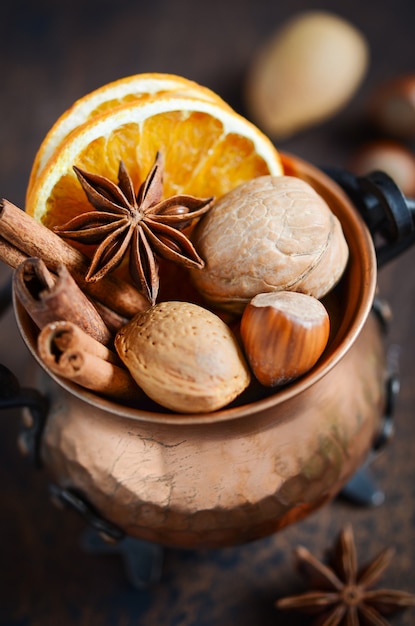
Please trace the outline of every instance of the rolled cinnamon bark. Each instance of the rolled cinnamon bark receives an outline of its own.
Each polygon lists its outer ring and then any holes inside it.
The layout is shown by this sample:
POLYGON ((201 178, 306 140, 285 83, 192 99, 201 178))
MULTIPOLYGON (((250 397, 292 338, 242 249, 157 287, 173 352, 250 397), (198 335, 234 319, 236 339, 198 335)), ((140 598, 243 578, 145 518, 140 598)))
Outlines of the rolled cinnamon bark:
POLYGON ((62 321, 49 323, 43 328, 39 334, 37 343, 39 356, 47 368, 55 374, 73 382, 85 388, 112 398, 129 402, 139 400, 144 395, 127 370, 116 364, 118 360, 116 355, 71 323, 62 321))
POLYGON ((60 320, 48 325, 48 330, 44 333, 49 337, 49 341, 53 341, 55 346, 59 352, 64 352, 72 350, 77 350, 81 349, 99 358, 109 362, 123 367, 122 363, 115 351, 112 350, 101 343, 85 332, 73 322, 64 320, 60 320))
MULTIPOLYGON (((40 257, 51 271, 55 271, 59 264, 64 264, 83 291, 89 296, 115 311, 122 316, 129 318, 133 316, 136 312, 146 310, 149 306, 148 300, 129 283, 107 275, 98 282, 90 283, 85 280, 89 265, 89 259, 83 254, 42 224, 38 222, 6 199, 0 199, 0 235, 11 247, 21 252, 27 257, 40 257)), ((9 258, 12 262, 12 254, 9 258)), ((11 261, 9 265, 13 266, 11 261)))
POLYGON ((58 264, 55 274, 49 271, 42 259, 36 258, 28 258, 19 264, 13 275, 13 285, 16 295, 30 316, 40 329, 50 322, 61 320, 71 321, 95 339, 105 345, 111 345, 113 341, 113 336, 95 307, 82 291, 63 264, 58 264))
POLYGON ((28 257, 19 249, 15 246, 9 243, 7 240, 0 236, 0 260, 5 263, 12 268, 16 268, 21 262, 28 257))
POLYGON ((128 323, 129 319, 115 312, 96 300, 91 300, 94 306, 100 315, 107 327, 114 337, 121 327, 128 323))

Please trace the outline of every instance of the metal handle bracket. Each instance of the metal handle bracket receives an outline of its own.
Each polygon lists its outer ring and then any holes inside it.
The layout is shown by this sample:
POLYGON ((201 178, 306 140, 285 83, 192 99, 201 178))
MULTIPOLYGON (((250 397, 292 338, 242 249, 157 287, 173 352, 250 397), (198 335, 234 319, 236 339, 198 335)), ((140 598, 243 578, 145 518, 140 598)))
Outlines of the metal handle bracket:
POLYGON ((19 437, 19 444, 20 450, 34 462, 37 467, 41 467, 42 465, 40 452, 41 440, 49 409, 49 403, 47 398, 37 390, 32 388, 21 387, 15 375, 4 365, 0 364, 0 409, 25 408, 26 412, 23 417, 21 431, 19 437))
POLYGON ((371 233, 375 243, 377 258, 377 263, 379 267, 390 261, 415 243, 415 199, 406 198, 398 186, 389 175, 381 171, 375 171, 365 176, 359 177, 341 169, 331 168, 322 168, 346 192, 363 218, 371 233))

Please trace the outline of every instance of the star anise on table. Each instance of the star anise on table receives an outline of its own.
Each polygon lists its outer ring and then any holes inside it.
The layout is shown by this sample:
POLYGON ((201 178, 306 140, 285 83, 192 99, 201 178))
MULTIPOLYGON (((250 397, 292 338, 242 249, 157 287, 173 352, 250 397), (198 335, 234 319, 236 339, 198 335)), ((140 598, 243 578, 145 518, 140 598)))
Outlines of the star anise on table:
POLYGON ((202 268, 204 263, 189 238, 182 231, 211 208, 214 198, 200 199, 190 195, 182 194, 162 199, 164 166, 161 153, 158 151, 153 167, 139 189, 136 196, 132 180, 123 163, 119 162, 118 185, 103 176, 84 171, 77 167, 73 168, 86 195, 95 210, 80 214, 65 224, 55 227, 54 231, 64 238, 87 244, 99 244, 94 253, 85 279, 90 282, 96 282, 120 265, 125 255, 129 252, 129 271, 133 280, 151 303, 155 303, 159 287, 159 280, 157 255, 188 267, 202 268))
POLYGON ((275 604, 278 609, 292 609, 319 616, 313 621, 313 626, 387 626, 389 623, 381 616, 393 613, 408 607, 415 606, 415 596, 404 591, 384 589, 372 589, 392 560, 394 552, 393 548, 386 548, 367 565, 359 569, 357 563, 356 550, 352 528, 349 524, 341 531, 335 544, 329 564, 325 564, 312 555, 308 549, 302 546, 296 548, 295 555, 298 568, 308 580, 312 591, 279 599, 275 604))

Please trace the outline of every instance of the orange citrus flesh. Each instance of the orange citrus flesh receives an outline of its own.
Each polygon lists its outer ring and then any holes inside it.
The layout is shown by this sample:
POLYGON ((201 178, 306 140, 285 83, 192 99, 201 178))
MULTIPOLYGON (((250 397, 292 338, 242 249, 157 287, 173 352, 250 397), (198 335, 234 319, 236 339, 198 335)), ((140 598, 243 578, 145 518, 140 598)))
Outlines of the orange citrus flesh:
POLYGON ((144 101, 156 95, 161 96, 171 93, 189 96, 215 102, 229 108, 226 102, 211 90, 193 81, 177 75, 161 73, 144 73, 122 78, 107 84, 89 93, 78 100, 66 111, 61 115, 46 135, 35 157, 30 176, 27 193, 30 194, 32 187, 48 161, 63 141, 67 138, 70 133, 94 117, 119 106, 131 102, 144 101))
POLYGON ((75 129, 55 150, 27 195, 26 212, 49 227, 64 223, 76 215, 92 209, 72 169, 74 165, 117 181, 119 162, 123 159, 137 189, 150 170, 158 150, 162 151, 165 163, 164 197, 179 193, 187 193, 203 198, 213 196, 217 198, 238 185, 252 178, 266 174, 279 175, 283 173, 280 157, 272 142, 255 126, 231 109, 220 102, 176 94, 164 94, 120 105, 92 118, 75 129))

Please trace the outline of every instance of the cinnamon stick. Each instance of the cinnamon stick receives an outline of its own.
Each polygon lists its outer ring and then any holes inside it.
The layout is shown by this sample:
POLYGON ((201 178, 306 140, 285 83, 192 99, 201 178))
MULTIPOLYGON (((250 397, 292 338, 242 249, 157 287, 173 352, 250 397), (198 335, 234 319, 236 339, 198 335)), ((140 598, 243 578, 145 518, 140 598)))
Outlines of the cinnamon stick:
POLYGON ((38 338, 38 349, 39 355, 46 367, 52 372, 85 388, 115 399, 131 402, 143 397, 143 393, 127 370, 116 364, 118 356, 109 352, 106 348, 69 322, 57 322, 46 325, 40 332, 38 338))
POLYGON ((130 318, 137 312, 148 308, 149 304, 145 297, 130 284, 125 281, 116 279, 108 275, 96 283, 85 282, 85 277, 89 264, 89 260, 86 256, 63 240, 51 230, 5 199, 1 199, 0 204, 0 235, 9 245, 10 261, 4 260, 13 267, 15 260, 12 249, 19 251, 27 257, 40 257, 51 271, 56 271, 60 264, 65 265, 77 283, 85 293, 126 318, 130 318))
POLYGON ((16 268, 27 256, 17 248, 0 236, 0 260, 11 267, 16 268))
POLYGON ((77 350, 80 346, 89 353, 104 360, 117 365, 122 366, 122 362, 115 351, 96 340, 90 335, 84 332, 81 328, 71 321, 58 320, 53 325, 49 324, 49 329, 45 334, 50 336, 59 352, 64 352, 70 350, 77 350))
POLYGON ((56 274, 49 271, 42 259, 36 258, 27 258, 18 265, 13 276, 13 285, 16 295, 32 319, 41 330, 48 323, 60 320, 65 320, 73 322, 89 335, 98 341, 106 345, 111 345, 113 337, 97 310, 92 303, 82 291, 64 265, 57 265, 56 274))
POLYGON ((118 330, 123 326, 129 321, 126 317, 122 316, 111 309, 110 309, 97 300, 93 300, 94 306, 100 315, 109 330, 114 337, 118 330))
MULTIPOLYGON (((120 314, 94 299, 90 297, 90 300, 98 312, 107 327, 114 336, 120 328, 128 322, 128 318, 120 314)), ((0 260, 15 270, 24 261, 31 257, 27 256, 17 248, 0 236, 0 260)))

